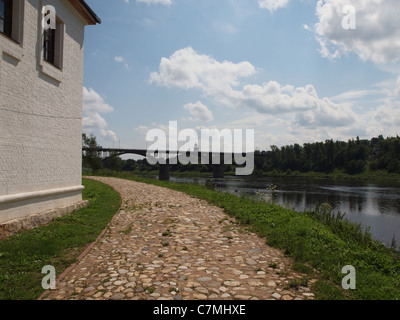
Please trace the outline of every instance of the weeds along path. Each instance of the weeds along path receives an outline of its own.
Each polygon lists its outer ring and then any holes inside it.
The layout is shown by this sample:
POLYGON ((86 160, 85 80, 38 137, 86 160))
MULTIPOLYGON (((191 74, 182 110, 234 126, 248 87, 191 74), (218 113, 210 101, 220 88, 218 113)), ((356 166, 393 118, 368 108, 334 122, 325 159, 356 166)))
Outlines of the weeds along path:
POLYGON ((160 187, 121 179, 101 177, 90 177, 95 180, 108 184, 120 193, 124 202, 124 207, 116 214, 105 233, 83 258, 57 284, 57 289, 49 293, 45 299, 71 299, 78 300, 93 299, 120 300, 124 299, 139 300, 224 300, 277 299, 282 300, 305 299, 313 299, 314 295, 309 288, 313 280, 305 281, 304 275, 291 270, 291 261, 280 251, 266 245, 265 240, 250 232, 227 215, 219 208, 183 193, 160 187))

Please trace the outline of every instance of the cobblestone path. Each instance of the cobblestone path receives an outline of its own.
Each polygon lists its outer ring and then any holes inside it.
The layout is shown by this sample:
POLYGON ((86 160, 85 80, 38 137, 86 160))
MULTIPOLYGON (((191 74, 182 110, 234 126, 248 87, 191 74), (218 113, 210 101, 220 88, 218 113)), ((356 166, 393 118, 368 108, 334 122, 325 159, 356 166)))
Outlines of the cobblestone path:
POLYGON ((313 299, 314 295, 309 288, 292 284, 306 276, 291 270, 291 261, 280 251, 265 244, 265 240, 250 232, 243 226, 238 224, 220 209, 211 205, 204 201, 176 191, 136 182, 112 178, 95 177, 93 179, 109 184, 121 194, 124 204, 120 211, 114 217, 107 230, 87 253, 62 279, 57 281, 57 289, 44 295, 44 299, 65 299, 83 300, 87 299, 112 300, 130 299, 176 300, 234 300, 277 299, 282 300, 305 299, 313 299))

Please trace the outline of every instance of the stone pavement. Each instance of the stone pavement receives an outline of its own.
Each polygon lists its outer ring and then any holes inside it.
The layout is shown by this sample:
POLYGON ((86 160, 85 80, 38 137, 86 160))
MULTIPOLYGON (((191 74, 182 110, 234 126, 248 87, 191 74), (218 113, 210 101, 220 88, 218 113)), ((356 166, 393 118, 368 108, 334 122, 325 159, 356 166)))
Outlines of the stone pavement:
POLYGON ((120 300, 124 299, 137 300, 259 300, 272 299, 276 300, 313 299, 314 295, 309 288, 313 280, 308 280, 308 286, 299 285, 304 275, 291 270, 291 261, 280 251, 265 244, 265 240, 252 233, 244 226, 238 224, 219 208, 180 192, 127 180, 99 177, 93 179, 109 184, 121 194, 124 204, 115 216, 106 231, 75 266, 57 282, 57 288, 42 297, 43 299, 72 300, 120 300))

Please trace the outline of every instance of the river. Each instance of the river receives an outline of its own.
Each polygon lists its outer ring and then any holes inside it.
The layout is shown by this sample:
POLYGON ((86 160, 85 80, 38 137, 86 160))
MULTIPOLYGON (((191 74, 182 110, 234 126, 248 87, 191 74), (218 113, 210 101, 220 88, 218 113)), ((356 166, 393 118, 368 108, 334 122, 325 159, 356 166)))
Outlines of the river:
MULTIPOLYGON (((275 204, 301 212, 307 209, 313 209, 318 205, 324 203, 330 204, 335 212, 346 213, 345 218, 356 223, 361 223, 364 227, 369 226, 373 238, 387 245, 391 245, 393 236, 400 245, 400 183, 389 183, 342 180, 328 180, 290 177, 278 178, 262 177, 264 178, 227 176, 223 179, 214 179, 214 182, 220 190, 240 195, 244 194, 251 195, 262 192, 275 204), (276 190, 271 190, 270 185, 276 186, 276 190)), ((183 183, 206 184, 207 178, 203 177, 176 177, 171 177, 171 181, 183 183)))

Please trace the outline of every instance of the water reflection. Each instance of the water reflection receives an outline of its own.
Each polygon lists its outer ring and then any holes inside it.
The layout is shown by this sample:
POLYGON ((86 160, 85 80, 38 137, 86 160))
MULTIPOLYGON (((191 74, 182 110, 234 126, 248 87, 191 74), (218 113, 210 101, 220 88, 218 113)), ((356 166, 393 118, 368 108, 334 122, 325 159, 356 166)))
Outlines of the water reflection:
MULTIPOLYGON (((271 198, 273 202, 281 206, 293 209, 297 211, 311 210, 323 203, 329 203, 336 212, 346 213, 346 218, 352 221, 369 227, 374 238, 387 244, 391 244, 394 234, 398 244, 400 244, 400 184, 388 183, 382 184, 378 183, 320 180, 300 178, 249 178, 227 177, 223 179, 213 180, 220 190, 240 195, 242 194, 253 195, 261 192, 271 198), (276 186, 276 190, 269 189, 271 185, 276 186)), ((208 178, 186 177, 172 177, 171 181, 188 183, 205 184, 208 178)))

